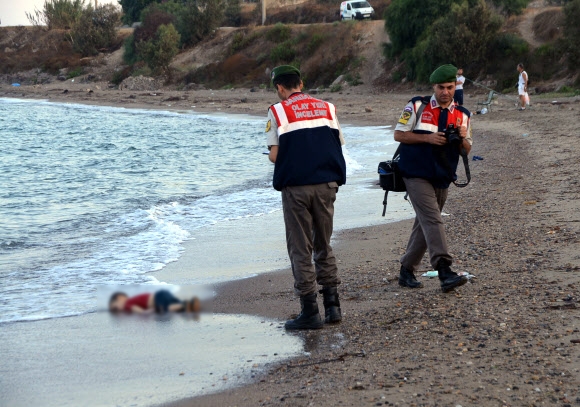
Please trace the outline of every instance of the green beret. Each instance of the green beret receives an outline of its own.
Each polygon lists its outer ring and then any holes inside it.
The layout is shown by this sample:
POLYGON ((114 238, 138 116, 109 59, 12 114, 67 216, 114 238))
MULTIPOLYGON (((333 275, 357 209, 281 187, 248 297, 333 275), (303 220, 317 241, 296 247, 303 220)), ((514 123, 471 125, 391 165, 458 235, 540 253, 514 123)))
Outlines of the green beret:
POLYGON ((297 77, 301 77, 301 74, 299 70, 293 66, 289 65, 283 65, 276 67, 272 70, 271 74, 271 78, 272 82, 273 83, 276 78, 283 75, 287 75, 294 74, 299 76, 297 77))
POLYGON ((447 64, 439 67, 431 74, 429 79, 431 84, 435 84, 453 82, 455 83, 456 81, 457 68, 451 64, 447 64))

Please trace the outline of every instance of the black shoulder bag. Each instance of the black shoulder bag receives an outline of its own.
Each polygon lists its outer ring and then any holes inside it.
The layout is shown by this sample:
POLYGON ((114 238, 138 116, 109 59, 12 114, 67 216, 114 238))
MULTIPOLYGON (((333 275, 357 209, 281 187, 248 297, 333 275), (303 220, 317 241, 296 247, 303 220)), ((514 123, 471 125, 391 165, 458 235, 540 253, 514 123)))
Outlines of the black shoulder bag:
MULTIPOLYGON (((400 152, 400 144, 393 156, 392 160, 380 162, 378 167, 379 179, 379 184, 385 192, 383 203, 383 211, 382 216, 385 216, 386 211, 388 194, 390 191, 395 192, 405 192, 406 188, 398 164, 400 152)), ((407 200, 408 193, 405 196, 405 200, 407 200)))

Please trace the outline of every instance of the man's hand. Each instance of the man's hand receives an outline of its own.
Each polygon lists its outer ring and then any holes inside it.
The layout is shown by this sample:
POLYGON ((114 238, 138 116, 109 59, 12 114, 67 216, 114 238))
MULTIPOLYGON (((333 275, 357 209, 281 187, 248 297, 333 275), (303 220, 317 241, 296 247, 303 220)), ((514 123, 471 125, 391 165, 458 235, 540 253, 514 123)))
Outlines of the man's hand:
POLYGON ((274 145, 272 146, 271 146, 269 154, 269 160, 273 163, 275 163, 277 158, 279 145, 274 145))
POLYGON ((466 126, 460 126, 458 130, 459 130, 459 136, 463 139, 461 144, 460 149, 462 148, 466 150, 466 151, 468 155, 471 149, 471 145, 466 139, 468 130, 466 126))
POLYGON ((437 145, 443 145, 447 142, 443 132, 424 134, 414 133, 410 131, 405 131, 395 130, 394 135, 394 140, 406 144, 414 144, 427 143, 437 145))
POLYGON ((428 143, 441 146, 446 144, 447 140, 444 132, 439 132, 435 133, 427 134, 427 141, 428 143))

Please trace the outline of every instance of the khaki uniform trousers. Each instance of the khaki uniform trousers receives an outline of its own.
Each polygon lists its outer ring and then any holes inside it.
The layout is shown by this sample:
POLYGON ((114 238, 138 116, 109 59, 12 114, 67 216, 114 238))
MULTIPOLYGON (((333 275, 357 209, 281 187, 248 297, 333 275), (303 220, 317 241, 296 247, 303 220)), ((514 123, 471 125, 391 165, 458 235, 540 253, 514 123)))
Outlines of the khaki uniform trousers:
POLYGON ((330 241, 333 229, 334 204, 338 187, 336 182, 315 185, 293 186, 285 187, 282 191, 282 201, 286 233, 287 247, 295 282, 294 287, 297 295, 302 296, 313 294, 317 291, 316 283, 324 287, 335 287, 341 283, 337 273, 336 260, 330 245, 330 241))
POLYGON ((446 259, 452 265, 452 258, 449 253, 444 226, 441 214, 442 210, 447 198, 448 189, 435 188, 429 181, 421 178, 404 178, 408 194, 416 214, 415 220, 405 253, 400 260, 401 264, 407 269, 411 271, 416 272, 419 267, 425 253, 428 248, 431 265, 435 270, 440 259, 446 259))

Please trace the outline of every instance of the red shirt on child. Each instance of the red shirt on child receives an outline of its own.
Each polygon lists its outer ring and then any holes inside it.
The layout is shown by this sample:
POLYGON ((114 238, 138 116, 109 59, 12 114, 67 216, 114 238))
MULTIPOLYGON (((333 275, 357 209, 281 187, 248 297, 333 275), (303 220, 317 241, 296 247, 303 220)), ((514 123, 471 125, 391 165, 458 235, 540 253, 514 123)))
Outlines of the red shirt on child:
POLYGON ((137 306, 143 309, 144 310, 148 309, 148 305, 149 299, 151 295, 150 293, 145 293, 129 298, 126 302, 124 308, 125 311, 130 312, 132 311, 132 306, 137 306))

